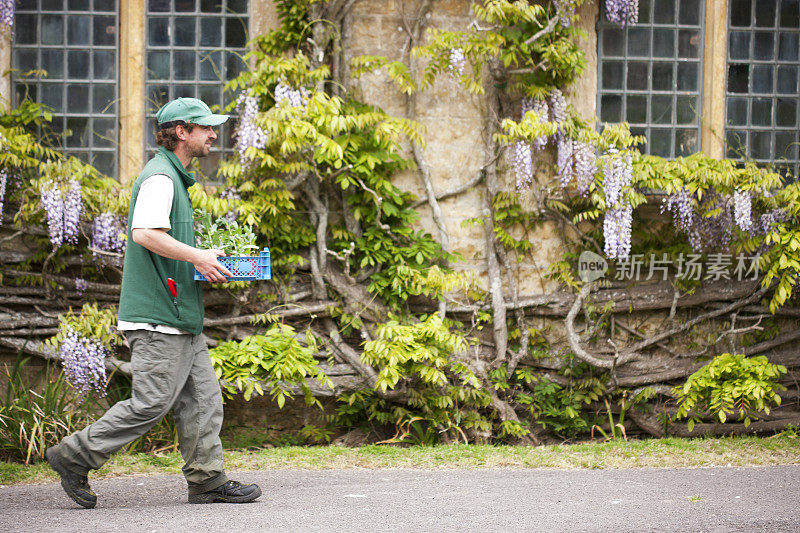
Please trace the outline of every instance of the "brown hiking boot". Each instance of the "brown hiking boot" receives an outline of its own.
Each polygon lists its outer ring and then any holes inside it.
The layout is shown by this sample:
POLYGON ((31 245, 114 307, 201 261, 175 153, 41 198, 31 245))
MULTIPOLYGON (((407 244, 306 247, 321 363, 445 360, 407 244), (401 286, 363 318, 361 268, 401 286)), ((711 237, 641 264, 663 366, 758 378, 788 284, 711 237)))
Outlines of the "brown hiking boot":
POLYGON ((96 494, 92 491, 89 485, 87 476, 78 474, 71 471, 63 464, 54 446, 46 449, 46 459, 50 466, 61 477, 61 484, 64 490, 69 497, 84 508, 93 508, 96 506, 97 498, 96 494))

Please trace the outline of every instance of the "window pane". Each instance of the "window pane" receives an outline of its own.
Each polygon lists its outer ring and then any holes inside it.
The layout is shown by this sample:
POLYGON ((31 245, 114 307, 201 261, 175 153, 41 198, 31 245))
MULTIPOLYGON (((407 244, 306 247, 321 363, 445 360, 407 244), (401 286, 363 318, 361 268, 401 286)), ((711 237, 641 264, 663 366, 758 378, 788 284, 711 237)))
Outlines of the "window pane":
POLYGON ((175 51, 173 54, 173 75, 176 80, 190 80, 195 78, 195 62, 196 52, 192 51, 175 51))
POLYGON ((95 84, 93 87, 93 101, 92 110, 94 114, 116 114, 115 89, 113 85, 99 84, 95 84))
POLYGON ((678 36, 678 56, 682 58, 695 58, 699 57, 700 35, 700 30, 680 30, 678 36))
POLYGON ((36 15, 20 14, 19 13, 15 15, 15 20, 13 36, 15 44, 36 44, 36 40, 38 19, 36 15))
POLYGON ((169 52, 163 51, 158 51, 156 52, 149 52, 147 63, 148 67, 147 78, 156 80, 163 79, 169 79, 170 75, 169 62, 170 61, 169 52))
POLYGON ((726 158, 742 158, 746 156, 747 134, 746 130, 730 130, 726 132, 726 158))
POLYGON ((148 0, 148 7, 149 11, 154 12, 168 12, 170 9, 170 0, 148 0))
POLYGON ((779 66, 777 69, 777 92, 783 94, 793 94, 797 92, 798 76, 798 66, 779 66))
POLYGON ((624 52, 625 34, 620 28, 611 28, 607 29, 603 28, 602 45, 602 52, 604 56, 623 56, 624 52))
POLYGON ((200 42, 201 46, 218 47, 222 45, 222 19, 215 17, 205 17, 201 19, 200 42))
POLYGON ((247 14, 248 11, 247 6, 247 0, 228 0, 228 8, 231 12, 239 14, 247 14))
POLYGON ((650 54, 650 33, 647 29, 639 28, 630 28, 627 35, 628 49, 628 55, 631 56, 648 57, 650 54))
POLYGON ((603 95, 601 98, 601 121, 604 122, 615 123, 622 122, 622 97, 618 95, 603 95))
POLYGON ((601 85, 603 89, 623 89, 623 75, 624 63, 620 62, 608 62, 603 64, 602 73, 601 85))
POLYGON ((63 24, 64 20, 62 15, 47 15, 41 17, 42 29, 41 44, 50 45, 61 45, 63 42, 64 34, 63 24))
POLYGON ((760 27, 774 27, 776 23, 777 5, 777 0, 758 0, 757 8, 755 14, 755 26, 760 27))
POLYGON ((797 146, 797 132, 777 132, 775 138, 775 148, 774 155, 775 159, 788 159, 793 161, 797 159, 797 155, 798 151, 797 146))
POLYGON ((69 16, 68 18, 67 45, 86 45, 90 44, 89 37, 90 37, 91 21, 92 17, 87 15, 88 16, 69 16))
POLYGON ((116 74, 115 55, 113 51, 107 50, 98 50, 94 52, 94 78, 100 80, 112 80, 116 78, 116 74))
POLYGON ((74 11, 88 11, 90 8, 90 4, 89 0, 67 0, 68 9, 74 11))
POLYGON ((751 24, 751 13, 752 9, 751 0, 731 0, 730 9, 731 16, 730 19, 730 25, 736 27, 749 27, 751 24))
POLYGON ((751 109, 751 123, 756 126, 768 126, 772 124, 772 98, 756 98, 752 100, 751 109))
POLYGON ((90 56, 88 51, 80 51, 70 50, 67 54, 67 69, 68 77, 72 79, 88 79, 90 76, 89 66, 90 56))
POLYGON ((697 152, 699 150, 698 141, 698 134, 697 129, 677 129, 675 136, 675 156, 687 156, 697 152))
POLYGON ((700 25, 700 0, 680 0, 679 24, 684 25, 700 25))
POLYGON ((653 57, 675 57, 675 32, 671 29, 653 29, 653 57))
POLYGON ((760 160, 771 160, 771 134, 768 132, 755 131, 750 133, 750 157, 760 160))
POLYGON ((200 53, 200 79, 206 81, 222 81, 224 77, 222 72, 223 68, 222 61, 222 51, 216 51, 210 52, 204 51, 200 53))
POLYGON ((200 8, 202 12, 207 13, 221 13, 223 8, 222 7, 222 0, 200 0, 200 8))
POLYGON ((798 33, 781 32, 779 35, 778 59, 782 61, 797 61, 798 57, 798 49, 800 46, 798 38, 798 33))
POLYGON ((61 113, 63 110, 63 85, 59 83, 60 84, 42 84, 40 94, 39 101, 43 104, 49 106, 56 113, 61 113))
POLYGON ((728 66, 728 92, 737 93, 744 93, 748 92, 749 86, 749 70, 748 65, 734 64, 728 66))
POLYGON ((648 90, 648 70, 649 66, 647 62, 638 62, 632 61, 628 63, 627 80, 627 90, 648 90))
POLYGON ((749 59, 750 55, 750 33, 746 32, 740 32, 731 32, 729 39, 729 59, 749 59))
POLYGON ((239 20, 229 18, 226 19, 225 32, 225 47, 241 48, 246 45, 246 19, 244 24, 239 20))
POLYGON ((93 120, 94 134, 93 145, 99 147, 113 147, 116 140, 116 134, 115 121, 112 119, 98 119, 93 120))
POLYGON ((175 12, 193 12, 195 9, 195 0, 175 0, 175 12))
POLYGON ((654 95, 651 97, 650 114, 651 118, 650 122, 656 124, 672 124, 673 97, 670 95, 654 95))
POLYGON ((649 137, 649 146, 650 154, 665 157, 670 157, 672 154, 672 141, 673 133, 671 129, 654 129, 651 130, 649 137))
POLYGON ((148 19, 148 44, 152 46, 170 46, 169 27, 169 19, 167 18, 153 17, 148 19))
POLYGON ((675 6, 676 2, 673 0, 655 0, 653 4, 654 7, 653 12, 653 22, 656 24, 673 24, 675 21, 675 6))
POLYGON ((94 16, 94 44, 104 46, 114 46, 116 43, 116 17, 112 16, 94 16))
POLYGON ((786 98, 778 98, 776 101, 776 122, 779 127, 794 127, 797 123, 797 100, 786 98))
POLYGON ((800 27, 800 9, 798 9, 799 0, 781 0, 780 13, 780 19, 779 26, 787 28, 795 28, 800 27))
POLYGON ((191 47, 196 45, 195 32, 195 23, 196 19, 193 17, 182 17, 178 18, 175 18, 174 27, 175 31, 174 36, 174 44, 177 46, 186 46, 191 47))
POLYGON ((695 124, 697 121, 699 110, 697 97, 693 96, 678 96, 676 99, 676 124, 695 124))
POLYGON ((774 67, 763 65, 757 65, 753 67, 752 80, 752 92, 757 93, 771 93, 773 90, 773 73, 774 67))
POLYGON ((651 22, 652 4, 652 0, 639 0, 639 7, 638 20, 639 24, 647 24, 651 22))
POLYGON ((647 97, 639 95, 628 95, 626 98, 626 116, 625 120, 630 123, 647 123, 647 97))
POLYGON ((653 63, 653 77, 652 82, 654 91, 670 91, 674 90, 673 63, 653 63))
POLYGON ((58 79, 63 77, 63 71, 64 61, 62 49, 53 50, 47 49, 43 49, 41 52, 41 61, 40 65, 47 73, 48 79, 58 79))
POLYGON ((756 32, 754 38, 754 57, 758 60, 769 60, 773 59, 774 53, 774 34, 770 32, 756 32))
POLYGON ((677 69, 678 69, 677 78, 677 89, 680 91, 689 91, 696 92, 699 85, 699 71, 697 63, 682 63, 684 62, 678 64, 677 69))
POLYGON ((745 98, 728 98, 727 105, 727 124, 732 125, 747 125, 747 115, 748 117, 747 108, 748 108, 747 104, 748 100, 745 98))
POLYGON ((69 84, 67 87, 67 103, 69 111, 73 113, 89 113, 89 89, 88 85, 69 84))

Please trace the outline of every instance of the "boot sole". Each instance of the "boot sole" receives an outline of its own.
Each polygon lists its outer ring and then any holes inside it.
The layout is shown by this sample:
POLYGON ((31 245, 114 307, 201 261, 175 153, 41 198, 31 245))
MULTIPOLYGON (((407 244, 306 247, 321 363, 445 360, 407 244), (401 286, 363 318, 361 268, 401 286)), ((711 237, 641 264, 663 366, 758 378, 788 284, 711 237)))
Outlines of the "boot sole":
POLYGON ((246 496, 226 496, 218 494, 203 493, 199 494, 192 494, 188 496, 188 503, 193 504, 230 503, 248 503, 260 497, 262 493, 260 488, 257 487, 254 492, 246 496))
POLYGON ((71 488, 65 479, 69 473, 67 469, 62 465, 53 451, 52 448, 48 448, 45 453, 48 464, 61 478, 61 485, 67 495, 74 501, 85 508, 94 508, 96 505, 96 500, 91 500, 83 498, 71 488))

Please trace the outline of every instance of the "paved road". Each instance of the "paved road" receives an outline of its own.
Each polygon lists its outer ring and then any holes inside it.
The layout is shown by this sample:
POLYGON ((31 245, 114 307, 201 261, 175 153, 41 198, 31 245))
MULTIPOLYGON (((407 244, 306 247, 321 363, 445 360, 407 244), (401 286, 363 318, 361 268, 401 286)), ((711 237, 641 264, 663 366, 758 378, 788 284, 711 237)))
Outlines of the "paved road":
POLYGON ((238 473, 233 478, 258 482, 265 492, 260 501, 249 504, 188 505, 186 501, 185 486, 181 476, 126 477, 93 481, 92 486, 100 497, 97 509, 82 510, 64 495, 59 484, 0 486, 0 531, 40 532, 53 531, 178 531, 183 533, 197 531, 300 531, 304 532, 443 531, 640 532, 800 532, 800 465, 774 467, 737 468, 596 470, 534 470, 500 469, 461 470, 361 469, 314 471, 285 470, 238 473))

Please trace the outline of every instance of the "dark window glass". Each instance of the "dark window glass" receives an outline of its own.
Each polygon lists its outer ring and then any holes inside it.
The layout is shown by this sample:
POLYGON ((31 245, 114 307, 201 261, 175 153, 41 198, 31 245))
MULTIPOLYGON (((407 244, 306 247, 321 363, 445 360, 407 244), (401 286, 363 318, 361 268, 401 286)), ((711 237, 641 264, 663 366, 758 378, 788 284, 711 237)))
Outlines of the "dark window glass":
POLYGON ((749 86, 749 69, 747 64, 731 64, 728 68, 728 92, 737 93, 744 93, 748 92, 749 86))
POLYGON ((603 89, 623 89, 623 78, 624 62, 608 62, 603 64, 602 77, 601 81, 603 89))
POLYGON ((607 57, 616 56, 623 56, 625 48, 625 33, 622 29, 616 28, 604 28, 601 42, 603 55, 607 57))
POLYGON ((797 123, 797 99, 779 98, 776 101, 776 122, 779 127, 795 127, 797 123))
POLYGON ((652 68, 653 70, 652 89, 655 91, 670 91, 674 90, 674 86, 673 63, 654 63, 652 68))
POLYGON ((603 95, 601 98, 601 121, 604 122, 616 123, 622 121, 622 97, 618 95, 603 95))
POLYGON ((176 17, 174 21, 174 45, 179 46, 192 47, 196 45, 195 30, 196 17, 176 17))
POLYGON ((648 90, 648 79, 649 77, 648 72, 649 66, 647 62, 642 62, 630 61, 627 66, 627 90, 648 90))
POLYGON ((42 31, 41 40, 41 44, 48 45, 62 45, 64 40, 63 15, 46 15, 41 17, 42 31))
POLYGON ((737 126, 742 126, 747 125, 748 107, 748 100, 745 98, 728 98, 727 103, 727 124, 737 126))
POLYGON ((654 0, 653 23, 658 24, 675 24, 675 6, 676 2, 673 0, 654 0))
POLYGON ((800 27, 800 17, 799 0, 781 0, 780 13, 780 19, 779 26, 786 28, 796 28, 800 27))
POLYGON ((757 93, 769 93, 773 92, 773 73, 774 67, 766 65, 756 65, 751 68, 753 69, 752 76, 752 92, 757 93))
POLYGON ((731 16, 730 17, 730 25, 734 27, 749 27, 751 24, 751 13, 752 9, 751 0, 731 0, 730 9, 731 16))
POLYGON ((740 59, 747 60, 750 56, 750 38, 751 36, 749 32, 743 32, 735 31, 730 33, 729 40, 729 59, 740 59))
POLYGON ((654 95, 651 97, 650 112, 651 119, 650 122, 654 124, 670 124, 674 121, 672 115, 673 109, 673 97, 670 95, 654 95))
POLYGON ((103 46, 114 46, 116 43, 116 21, 114 16, 93 16, 94 28, 94 45, 103 46))
POLYGON ((148 18, 148 34, 147 41, 150 46, 170 46, 169 27, 169 18, 154 17, 148 18))
POLYGON ((698 63, 685 63, 683 62, 678 64, 677 69, 677 89, 680 91, 689 91, 696 92, 698 89, 699 74, 698 73, 698 63))
POLYGON ((758 0, 757 8, 755 11, 755 26, 760 27, 774 27, 776 23, 777 5, 777 0, 758 0))
POLYGON ((695 26, 700 24, 700 0, 680 0, 679 23, 681 25, 686 25, 695 26))
POLYGON ((37 33, 38 19, 36 15, 32 15, 17 13, 15 16, 14 32, 13 33, 15 44, 36 44, 37 40, 37 33))
POLYGON ((70 50, 67 53, 67 74, 70 79, 90 79, 90 54, 88 51, 70 50))

